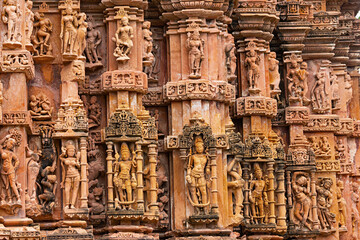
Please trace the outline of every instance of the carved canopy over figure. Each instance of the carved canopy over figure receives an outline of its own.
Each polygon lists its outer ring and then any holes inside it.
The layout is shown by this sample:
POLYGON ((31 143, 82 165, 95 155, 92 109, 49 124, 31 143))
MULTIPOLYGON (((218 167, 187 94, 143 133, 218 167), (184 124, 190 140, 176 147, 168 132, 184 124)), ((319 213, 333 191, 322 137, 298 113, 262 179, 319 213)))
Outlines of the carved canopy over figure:
POLYGON ((1 160, 0 164, 1 184, 0 201, 0 205, 6 204, 21 204, 21 202, 19 190, 19 186, 16 180, 16 171, 18 168, 20 163, 18 157, 15 153, 14 150, 16 143, 16 141, 11 134, 5 136, 0 142, 1 146, 0 151, 1 160), (6 194, 5 197, 4 190, 6 194))
POLYGON ((254 167, 254 177, 255 178, 250 181, 250 194, 249 198, 251 209, 252 219, 252 223, 257 224, 261 224, 266 223, 268 217, 266 212, 264 208, 268 206, 268 198, 266 190, 266 182, 263 178, 263 172, 259 164, 255 162, 254 167))
POLYGON ((4 42, 9 43, 20 42, 21 35, 20 28, 20 21, 21 13, 19 4, 18 0, 4 0, 3 4, 2 13, 2 20, 7 26, 7 40, 4 42))
POLYGON ((240 222, 243 218, 242 212, 244 196, 243 195, 243 188, 245 184, 245 180, 242 177, 242 170, 239 158, 234 157, 230 162, 228 165, 227 170, 228 175, 231 179, 228 183, 228 187, 233 189, 233 193, 235 202, 235 211, 234 213, 236 222, 240 222))
POLYGON ((68 141, 66 147, 62 149, 62 153, 59 157, 62 165, 63 179, 62 185, 65 189, 65 209, 71 209, 75 208, 78 193, 80 184, 80 171, 79 173, 80 165, 80 152, 76 153, 76 149, 72 141, 68 141))
POLYGON ((207 182, 207 178, 210 174, 210 158, 206 152, 205 154, 204 143, 202 136, 196 136, 194 142, 195 153, 190 152, 188 164, 187 169, 186 179, 190 193, 189 199, 191 203, 195 208, 199 214, 204 214, 204 208, 210 204, 208 197, 207 182))
POLYGON ((98 30, 95 25, 94 27, 92 22, 88 22, 88 28, 86 40, 86 46, 85 51, 87 58, 88 62, 91 64, 99 63, 102 58, 101 57, 98 53, 98 47, 100 44, 102 40, 101 34, 99 30, 98 30))
POLYGON ((125 61, 130 59, 128 55, 130 52, 133 46, 133 40, 132 42, 133 34, 133 28, 129 25, 129 21, 128 17, 124 16, 125 17, 122 17, 120 21, 120 25, 117 30, 115 34, 115 37, 111 39, 116 43, 116 47, 114 52, 114 56, 118 59, 116 60, 121 62, 125 61))
POLYGON ((53 29, 52 23, 49 18, 45 18, 43 13, 36 12, 35 15, 35 19, 36 21, 34 25, 35 29, 35 33, 32 37, 32 41, 35 49, 35 55, 38 56, 49 55, 47 56, 52 55, 52 46, 49 41, 50 40, 50 36, 53 29))
POLYGON ((259 65, 260 63, 260 58, 257 53, 255 49, 255 43, 253 42, 249 42, 248 46, 249 50, 246 54, 245 62, 245 66, 247 69, 247 77, 249 84, 249 88, 254 89, 259 87, 260 69, 259 65))
POLYGON ((204 54, 203 50, 204 46, 204 40, 200 38, 200 34, 198 29, 195 29, 192 33, 188 32, 188 37, 186 43, 186 47, 188 48, 189 52, 189 56, 190 74, 190 78, 200 78, 201 76, 201 64, 204 58, 204 54))
POLYGON ((295 224, 301 229, 305 226, 308 230, 312 230, 312 222, 311 215, 312 203, 310 197, 310 182, 307 176, 303 173, 299 172, 294 174, 292 185, 292 194, 294 198, 294 210, 293 215, 295 224))
POLYGON ((135 176, 136 170, 135 152, 133 151, 131 156, 130 150, 127 143, 123 142, 121 145, 120 153, 121 157, 116 151, 115 157, 115 161, 113 165, 114 176, 113 181, 116 188, 115 191, 116 195, 115 202, 115 209, 131 209, 131 204, 135 203, 135 198, 133 198, 133 189, 135 189, 137 185, 136 174, 135 176))
POLYGON ((335 214, 330 212, 330 209, 333 203, 333 193, 331 189, 333 182, 331 178, 321 178, 316 187, 317 195, 317 199, 318 215, 320 223, 321 229, 324 230, 330 230, 334 227, 335 219, 335 214))
POLYGON ((318 72, 315 77, 316 81, 313 87, 311 92, 312 96, 312 104, 314 111, 325 111, 329 109, 328 94, 326 86, 326 77, 325 72, 318 72))

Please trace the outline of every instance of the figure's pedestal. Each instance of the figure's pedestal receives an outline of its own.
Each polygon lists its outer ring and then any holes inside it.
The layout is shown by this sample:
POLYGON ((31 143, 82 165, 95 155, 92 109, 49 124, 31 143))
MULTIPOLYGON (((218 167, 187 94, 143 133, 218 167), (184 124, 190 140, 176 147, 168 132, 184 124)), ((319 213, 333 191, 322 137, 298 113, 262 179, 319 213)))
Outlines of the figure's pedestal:
POLYGON ((29 218, 25 217, 21 217, 23 218, 18 217, 4 218, 0 217, 0 239, 25 239, 40 240, 41 238, 40 230, 32 225, 33 224, 33 220, 29 218))
POLYGON ((100 238, 102 240, 122 239, 133 240, 158 240, 159 238, 157 234, 152 234, 153 230, 153 228, 145 226, 139 225, 130 225, 122 224, 126 222, 122 222, 121 225, 109 226, 107 229, 109 233, 100 238))

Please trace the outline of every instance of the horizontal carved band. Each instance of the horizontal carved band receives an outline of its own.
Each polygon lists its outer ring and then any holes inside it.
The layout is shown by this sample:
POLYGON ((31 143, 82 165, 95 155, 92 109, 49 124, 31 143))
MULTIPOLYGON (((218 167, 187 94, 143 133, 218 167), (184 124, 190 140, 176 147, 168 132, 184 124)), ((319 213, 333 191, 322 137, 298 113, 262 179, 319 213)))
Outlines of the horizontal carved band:
POLYGON ((303 124, 305 125, 309 120, 309 114, 310 116, 309 109, 306 107, 287 107, 285 111, 285 115, 286 123, 289 124, 303 124))
POLYGON ((276 100, 271 98, 258 96, 250 96, 246 97, 242 97, 237 99, 236 102, 236 115, 239 116, 243 116, 258 115, 274 117, 277 115, 277 104, 276 100))
POLYGON ((6 125, 29 125, 30 123, 30 119, 29 112, 25 111, 11 111, 9 112, 3 112, 3 124, 6 125))
POLYGON ((353 120, 349 118, 340 118, 340 126, 339 130, 334 134, 341 135, 346 135, 350 136, 353 132, 354 128, 353 120))
POLYGON ((35 74, 34 69, 34 65, 32 57, 29 51, 25 50, 8 50, 10 51, 2 50, 0 60, 1 72, 6 73, 25 73, 27 79, 31 79, 33 78, 35 74))
POLYGON ((320 115, 322 116, 316 115, 310 115, 310 119, 306 126, 304 127, 304 131, 338 131, 340 128, 340 121, 338 116, 336 115, 320 115))
POLYGON ((235 99, 235 88, 234 86, 223 81, 212 81, 200 79, 201 80, 187 80, 176 82, 168 82, 165 87, 165 96, 166 100, 172 101, 189 100, 199 99, 212 100, 226 102, 233 102, 235 99))
POLYGON ((340 170, 340 162, 338 161, 320 160, 316 160, 316 167, 318 172, 330 172, 328 171, 335 172, 339 172, 340 170))
POLYGON ((144 93, 146 92, 148 87, 147 82, 147 77, 145 73, 139 71, 123 70, 114 70, 116 71, 111 71, 103 73, 102 78, 102 89, 105 91, 113 91, 124 90, 140 92, 144 93))
POLYGON ((164 100, 163 87, 152 87, 154 88, 149 88, 147 93, 143 96, 143 104, 146 106, 157 106, 162 105, 165 103, 164 100))

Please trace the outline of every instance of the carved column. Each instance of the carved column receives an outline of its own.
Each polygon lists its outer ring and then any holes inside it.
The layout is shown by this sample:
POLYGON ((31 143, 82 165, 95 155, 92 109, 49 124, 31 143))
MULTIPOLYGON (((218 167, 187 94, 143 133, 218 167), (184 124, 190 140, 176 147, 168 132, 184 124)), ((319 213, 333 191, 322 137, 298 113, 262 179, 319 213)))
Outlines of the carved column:
POLYGON ((108 182, 107 186, 108 190, 107 195, 107 204, 108 208, 114 208, 114 196, 113 192, 114 188, 113 183, 113 159, 114 161, 113 154, 113 142, 109 141, 107 143, 106 141, 107 147, 107 151, 106 149, 107 155, 106 159, 107 165, 107 182, 108 182))

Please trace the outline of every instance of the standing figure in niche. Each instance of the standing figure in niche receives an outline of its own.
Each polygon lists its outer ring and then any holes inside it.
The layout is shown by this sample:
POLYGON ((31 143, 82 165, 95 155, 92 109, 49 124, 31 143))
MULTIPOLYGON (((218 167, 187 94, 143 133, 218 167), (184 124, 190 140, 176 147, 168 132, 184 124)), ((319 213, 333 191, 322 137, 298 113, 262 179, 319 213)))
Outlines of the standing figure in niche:
POLYGON ((19 27, 20 21, 19 21, 21 14, 18 4, 17 0, 4 0, 3 4, 2 15, 2 20, 6 25, 7 23, 7 41, 5 42, 18 42, 19 40, 19 27))
POLYGON ((51 55, 52 53, 52 47, 49 42, 51 32, 52 32, 53 28, 52 23, 49 18, 45 18, 43 13, 36 12, 35 15, 35 19, 37 22, 33 25, 36 29, 35 34, 33 37, 33 41, 37 41, 36 42, 39 47, 38 51, 37 49, 37 53, 39 56, 46 55, 51 55))
POLYGON ((64 15, 61 20, 61 30, 60 37, 63 41, 63 54, 77 54, 75 53, 74 52, 74 47, 76 39, 78 23, 77 14, 72 8, 71 6, 67 6, 63 14, 65 14, 64 15))
POLYGON ((111 39, 116 43, 116 47, 114 52, 114 56, 116 57, 118 58, 116 59, 121 61, 130 59, 128 55, 130 52, 133 46, 133 40, 132 42, 133 34, 133 28, 129 25, 129 21, 128 17, 124 16, 125 17, 122 17, 120 21, 120 25, 116 32, 115 36, 116 37, 111 39))
POLYGON ((255 179, 251 180, 250 183, 250 194, 249 198, 251 209, 253 223, 257 224, 261 224, 265 223, 265 220, 267 217, 265 213, 265 209, 268 205, 268 199, 266 189, 266 182, 263 178, 263 174, 262 170, 259 165, 260 164, 255 163, 254 166, 254 171, 255 179))
MULTIPOLYGON (((19 160, 14 152, 15 144, 16 146, 16 141, 11 135, 7 135, 5 138, 0 141, 1 146, 0 150, 1 162, 0 166, 1 172, 1 179, 3 184, 6 191, 7 202, 12 205, 14 196, 17 204, 21 204, 20 196, 19 191, 18 185, 16 181, 16 171, 19 166, 19 160)), ((5 198, 1 197, 1 201, 0 205, 4 203, 4 199, 5 198)))
POLYGON ((126 209, 127 204, 130 210, 131 206, 130 206, 134 201, 132 194, 132 190, 136 188, 137 184, 136 177, 135 172, 136 174, 136 169, 135 152, 133 152, 132 157, 128 146, 126 143, 122 143, 120 152, 121 156, 119 156, 117 152, 115 156, 115 161, 113 165, 114 173, 114 177, 113 181, 116 188, 116 194, 117 198, 115 200, 115 206, 117 209, 121 208, 126 209))
POLYGON ((270 85, 272 90, 276 90, 278 91, 280 90, 279 85, 280 81, 279 66, 279 62, 276 58, 276 53, 274 52, 270 52, 269 57, 269 63, 270 81, 270 85))
POLYGON ((200 38, 200 34, 198 30, 197 29, 192 32, 193 33, 188 33, 188 37, 186 43, 186 45, 189 51, 190 74, 191 79, 192 78, 200 78, 201 76, 201 64, 204 58, 204 54, 203 50, 204 46, 204 40, 200 38))
POLYGON ((360 218, 360 214, 358 208, 358 204, 360 199, 359 192, 359 185, 357 182, 353 182, 352 185, 352 191, 351 195, 352 205, 351 204, 352 212, 352 232, 353 232, 352 236, 353 240, 359 240, 360 238, 360 224, 359 226, 360 218))
POLYGON ((230 33, 227 37, 227 42, 225 46, 225 55, 226 59, 225 62, 227 73, 228 80, 232 80, 236 78, 235 72, 236 68, 236 62, 235 49, 234 38, 230 33))
POLYGON ((255 89, 253 88, 258 88, 258 81, 260 77, 260 69, 259 65, 260 61, 260 58, 255 50, 256 49, 251 48, 246 54, 245 62, 245 66, 247 69, 247 76, 249 84, 249 87, 255 89))
POLYGON ((333 193, 331 189, 331 187, 333 183, 332 179, 328 178, 322 178, 316 187, 317 195, 318 215, 320 223, 321 229, 325 230, 330 229, 332 229, 335 222, 335 214, 331 213, 330 210, 331 205, 332 207, 333 199, 333 193))
POLYGON ((100 31, 99 30, 95 28, 91 22, 88 23, 88 28, 86 42, 86 46, 85 50, 87 58, 90 64, 91 63, 96 63, 100 62, 101 58, 98 53, 97 50, 97 48, 100 44, 102 40, 100 31))
POLYGON ((345 228, 346 230, 346 221, 347 215, 346 210, 347 206, 346 205, 346 201, 343 196, 342 192, 344 188, 344 186, 343 181, 339 180, 337 182, 337 187, 336 194, 338 203, 339 215, 339 227, 341 228, 345 228))
POLYGON ((36 198, 36 180, 38 176, 40 169, 40 161, 39 156, 41 156, 41 151, 35 152, 31 150, 27 145, 25 149, 26 150, 26 154, 27 174, 27 190, 26 194, 28 198, 27 201, 34 203, 36 198))
POLYGON ((298 224, 301 230, 304 226, 311 231, 312 230, 312 226, 311 225, 312 221, 310 218, 310 212, 312 208, 312 203, 310 197, 310 184, 308 178, 304 175, 299 175, 302 173, 295 173, 294 176, 294 180, 292 184, 292 190, 294 198, 295 205, 294 210, 295 223, 298 224))
POLYGON ((88 112, 89 112, 88 116, 89 128, 95 127, 100 125, 101 117, 101 107, 97 100, 97 98, 96 96, 92 96, 90 99, 90 103, 88 107, 88 112))
POLYGON ((27 0, 27 1, 25 4, 26 8, 25 9, 25 33, 26 45, 31 44, 31 36, 33 32, 34 22, 34 14, 32 11, 33 3, 31 0, 27 0))
POLYGON ((78 16, 78 27, 76 37, 75 50, 77 51, 76 53, 79 57, 83 54, 86 47, 86 38, 88 25, 86 21, 86 14, 84 13, 79 13, 78 16))
POLYGON ((146 66, 147 65, 151 66, 154 60, 154 56, 152 52, 153 46, 153 42, 152 33, 150 30, 151 23, 149 21, 145 21, 143 24, 143 31, 144 43, 143 62, 146 66))
POLYGON ((316 75, 316 81, 312 89, 312 101, 314 110, 317 109, 321 110, 325 110, 328 108, 327 97, 327 93, 325 85, 326 83, 326 77, 324 72, 318 72, 316 75))
POLYGON ((241 213, 243 206, 243 202, 244 198, 243 193, 243 188, 245 184, 245 180, 242 177, 242 170, 241 165, 239 159, 235 157, 235 158, 230 161, 229 166, 228 164, 227 172, 231 179, 231 181, 228 181, 228 187, 233 189, 233 191, 235 199, 235 218, 237 222, 242 221, 243 217, 241 213))
POLYGON ((337 77, 337 75, 332 72, 331 73, 330 77, 331 91, 331 95, 332 107, 336 109, 337 107, 338 109, 338 103, 340 99, 339 86, 339 81, 337 77))
POLYGON ((306 62, 302 62, 300 65, 300 69, 297 72, 297 74, 299 79, 299 83, 300 93, 299 91, 300 96, 303 101, 307 102, 309 101, 306 97, 306 95, 308 91, 308 86, 307 82, 309 73, 308 74, 307 68, 308 66, 306 62))
POLYGON ((63 170, 63 179, 62 185, 64 185, 65 191, 65 209, 71 209, 75 208, 75 205, 77 197, 80 184, 80 171, 79 173, 80 165, 80 152, 76 153, 76 150, 73 142, 69 141, 65 149, 62 149, 62 153, 59 158, 60 158, 63 170))
POLYGON ((203 140, 201 136, 196 136, 194 146, 195 144, 195 153, 193 154, 190 152, 189 160, 187 170, 186 180, 189 185, 190 194, 189 198, 192 204, 196 209, 200 208, 201 212, 209 203, 208 201, 207 184, 206 175, 210 175, 210 167, 209 162, 210 160, 208 155, 204 151, 204 144, 203 140))

